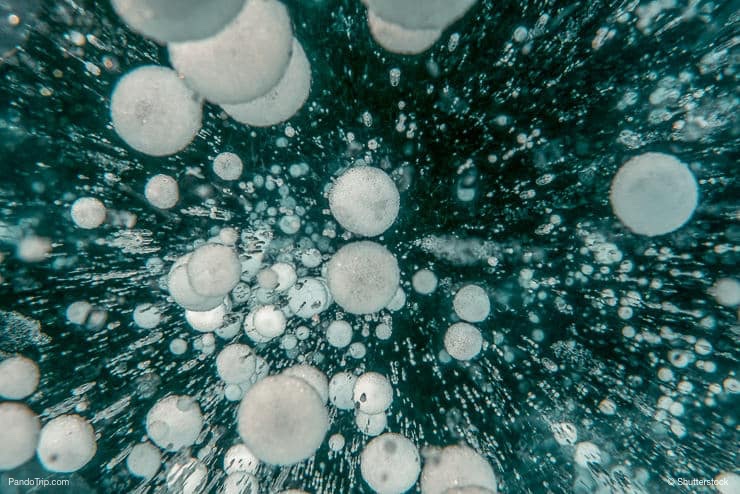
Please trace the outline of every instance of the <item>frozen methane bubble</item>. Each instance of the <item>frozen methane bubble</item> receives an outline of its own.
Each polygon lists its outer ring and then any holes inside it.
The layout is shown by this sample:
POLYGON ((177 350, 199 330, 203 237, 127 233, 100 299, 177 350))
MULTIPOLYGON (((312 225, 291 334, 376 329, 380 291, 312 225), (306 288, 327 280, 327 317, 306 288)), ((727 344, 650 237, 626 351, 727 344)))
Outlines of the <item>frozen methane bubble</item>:
POLYGON ((216 175, 223 180, 228 181, 238 180, 240 178, 243 171, 243 163, 240 157, 234 153, 228 152, 224 152, 217 155, 213 162, 213 170, 216 175))
POLYGON ((408 439, 402 435, 395 433, 385 433, 370 441, 362 451, 360 458, 361 475, 367 484, 376 492, 380 494, 401 494, 410 489, 416 482, 421 469, 420 457, 416 446, 408 439))
POLYGON ((259 460, 249 449, 246 445, 240 443, 232 446, 227 450, 224 456, 224 471, 228 474, 238 471, 252 473, 256 472, 259 466, 259 460))
POLYGON ((457 360, 466 361, 475 358, 480 352, 482 348, 482 336, 479 330, 475 327, 468 323, 460 322, 450 326, 447 331, 444 338, 444 343, 445 349, 450 356, 457 360))
POLYGON ((254 375, 256 367, 256 357, 253 351, 249 346, 241 344, 232 344, 224 347, 217 357, 216 362, 217 371, 220 378, 227 384, 238 384, 248 382, 254 375))
POLYGON ((207 297, 225 296, 238 284, 241 274, 241 263, 235 251, 227 246, 210 243, 202 246, 195 250, 187 263, 187 272, 190 283, 195 292, 207 297))
POLYGON ((377 436, 383 432, 387 427, 387 417, 385 413, 372 414, 368 414, 360 411, 356 411, 355 422, 357 429, 364 434, 372 437, 377 436))
POLYGON ((264 379, 255 384, 245 395, 238 410, 238 432, 247 447, 263 462, 275 465, 291 465, 310 458, 321 445, 328 430, 329 424, 328 414, 321 398, 311 385, 302 379, 283 375, 275 375, 264 379))
POLYGON ((697 183, 693 174, 686 165, 671 155, 650 152, 634 157, 625 163, 618 171, 611 184, 610 199, 613 212, 626 227, 637 234, 649 236, 659 236, 677 230, 689 221, 697 206, 699 195, 697 183))
POLYGON ((112 5, 116 12, 130 28, 144 36, 163 43, 177 41, 183 41, 207 38, 215 34, 222 29, 237 15, 244 5, 245 0, 219 0, 217 8, 212 3, 199 0, 112 0, 112 5))
POLYGON ((387 378, 381 374, 374 372, 368 372, 359 376, 356 381, 353 390, 353 399, 355 403, 355 407, 362 412, 371 415, 382 413, 389 408, 393 400, 393 390, 391 385, 387 378))
POLYGON ((600 448, 592 442, 585 441, 576 444, 574 452, 574 461, 579 465, 586 468, 591 464, 598 464, 602 463, 602 454, 600 448))
POLYGON ((445 494, 448 489, 459 487, 479 487, 488 489, 495 494, 497 490, 497 483, 495 474, 489 463, 480 455, 468 446, 462 445, 452 445, 436 451, 426 458, 421 477, 421 494, 445 494))
POLYGON ((332 321, 327 328, 326 335, 327 342, 332 346, 338 348, 343 348, 347 346, 351 343, 353 335, 352 328, 348 322, 341 320, 332 321))
POLYGON ((162 320, 163 316, 161 309, 154 305, 149 303, 144 303, 136 306, 133 312, 133 319, 135 324, 142 329, 153 329, 157 327, 162 320))
POLYGON ((36 450, 40 428, 40 421, 33 411, 24 404, 11 402, 1 402, 0 407, 0 445, 0 471, 11 470, 23 464, 32 458, 36 450))
POLYGON ((395 257, 382 245, 369 241, 360 241, 345 245, 333 255, 328 264, 327 271, 327 278, 329 290, 336 303, 348 312, 355 314, 367 314, 377 312, 386 306, 394 296, 398 287, 400 279, 400 271, 395 257))
POLYGON ((186 310, 185 313, 186 320, 191 327, 197 331, 207 333, 213 332, 223 326, 229 310, 228 304, 221 304, 214 308, 206 311, 196 311, 186 310))
POLYGON ((51 420, 41 429, 37 451, 38 458, 46 470, 53 472, 60 472, 65 473, 74 472, 85 466, 94 456, 97 450, 95 431, 88 421, 79 415, 61 415, 51 420))
POLYGON ((331 304, 332 300, 327 286, 323 279, 316 278, 303 278, 297 280, 295 284, 288 290, 288 307, 296 316, 307 319, 326 310, 331 304))
POLYGON ((284 5, 275 0, 248 1, 235 19, 217 34, 204 40, 169 43, 168 48, 172 65, 185 79, 188 85, 207 99, 217 104, 232 104, 248 102, 265 94, 279 83, 290 61, 293 39, 290 17, 284 5))
POLYGON ((391 177, 378 168, 367 166, 357 166, 351 168, 342 174, 333 184, 329 193, 329 203, 331 212, 336 221, 345 229, 355 234, 370 237, 379 235, 386 231, 394 222, 398 214, 400 206, 400 198, 398 190, 391 177))
POLYGON ((146 430, 149 437, 156 445, 168 451, 176 451, 194 444, 203 426, 203 418, 199 406, 191 396, 181 395, 171 395, 159 400, 149 411, 146 418, 146 430))
POLYGON ((126 462, 127 467, 131 474, 141 478, 149 479, 154 477, 160 468, 162 460, 160 450, 149 442, 145 442, 137 444, 132 448, 127 457, 126 462))
POLYGON ((277 285, 274 289, 279 292, 283 292, 291 288, 297 280, 295 269, 291 264, 285 263, 276 263, 269 268, 277 275, 277 285))
POLYGON ((235 105, 222 105, 223 110, 237 121, 251 126, 262 127, 267 127, 281 123, 289 119, 299 111, 306 101, 309 95, 311 86, 311 67, 304 50, 298 40, 294 38, 291 58, 286 70, 278 84, 267 93, 262 96, 247 102, 235 105))
POLYGON ((106 218, 107 212, 105 205, 99 199, 91 197, 83 197, 78 199, 72 204, 70 212, 73 221, 79 228, 88 229, 93 229, 98 227, 103 224, 106 218))
POLYGON ((77 301, 70 304, 65 311, 65 317, 71 324, 81 325, 85 324, 93 308, 92 304, 86 301, 77 301))
POLYGON ((192 255, 188 254, 176 262, 169 273, 167 283, 169 292, 175 302, 183 308, 194 311, 207 311, 215 308, 223 303, 223 296, 205 296, 196 292, 191 285, 187 271, 187 262, 192 255))
POLYGON ((329 398, 332 404, 337 408, 343 410, 350 410, 354 409, 354 401, 353 392, 357 377, 349 372, 340 372, 331 377, 329 384, 329 398))
POLYGON ((250 473, 244 472, 234 472, 228 475, 224 480, 222 488, 220 492, 223 494, 259 494, 260 490, 258 481, 256 477, 250 473))
POLYGON ((405 55, 414 55, 419 54, 427 50, 436 43, 443 32, 439 29, 408 29, 403 26, 386 21, 373 12, 369 10, 367 16, 369 29, 374 40, 382 47, 390 52, 405 55))
POLYGON ((160 209, 170 209, 176 205, 179 200, 179 189, 177 181, 171 176, 163 174, 157 174, 149 179, 146 184, 144 193, 147 200, 151 205, 160 209))
POLYGON ((181 494, 202 494, 208 478, 208 467, 200 461, 193 458, 178 459, 176 463, 172 464, 166 475, 166 487, 163 491, 181 494))
POLYGON ((202 103, 173 70, 163 67, 150 65, 137 68, 123 76, 116 85, 111 98, 111 115, 113 126, 118 135, 131 147, 145 154, 155 156, 164 156, 177 153, 189 145, 200 130, 202 123, 202 103))
POLYGON ((723 278, 716 281, 714 285, 711 287, 710 292, 714 297, 718 304, 728 307, 735 307, 740 305, 740 282, 733 278, 723 278))
POLYGON ((272 305, 268 305, 260 307, 254 311, 253 322, 255 330, 264 337, 270 339, 280 336, 284 333, 286 327, 287 321, 285 316, 281 310, 272 305))
POLYGON ((386 21, 396 24, 409 29, 444 29, 460 18, 475 4, 477 0, 406 0, 402 1, 394 0, 362 0, 370 10, 386 21))
POLYGON ((325 374, 315 367, 305 364, 300 364, 286 368, 281 374, 302 379, 312 386, 325 404, 329 400, 329 395, 328 380, 325 374))
POLYGON ((412 278, 412 285, 415 291, 420 294, 427 295, 431 294, 436 290, 438 283, 438 278, 430 269, 421 269, 414 274, 412 278))
POLYGON ((0 362, 0 397, 12 400, 21 400, 33 394, 36 390, 39 383, 40 375, 38 365, 32 360, 26 357, 18 355, 6 359, 0 362))
POLYGON ((484 289, 477 285, 464 285, 455 295, 453 301, 453 308, 458 317, 465 321, 472 322, 482 322, 489 316, 490 310, 490 301, 488 296, 484 289))
POLYGON ((18 243, 16 249, 16 256, 23 262, 31 263, 42 262, 48 258, 52 250, 52 246, 51 241, 47 238, 34 235, 23 236, 18 243))

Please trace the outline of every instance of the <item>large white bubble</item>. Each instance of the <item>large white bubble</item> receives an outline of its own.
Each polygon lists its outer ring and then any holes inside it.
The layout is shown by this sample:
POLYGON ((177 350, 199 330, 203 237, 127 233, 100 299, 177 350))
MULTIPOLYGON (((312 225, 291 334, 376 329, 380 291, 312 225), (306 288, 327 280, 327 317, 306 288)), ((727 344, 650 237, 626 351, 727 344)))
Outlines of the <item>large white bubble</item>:
POLYGON ((145 442, 134 445, 127 457, 126 462, 127 467, 133 475, 147 479, 154 477, 161 465, 162 460, 160 450, 149 442, 145 442))
POLYGON ((39 420, 32 410, 22 403, 4 402, 0 404, 0 443, 0 471, 13 469, 23 464, 33 457, 37 444, 41 425, 39 420))
POLYGON ((162 42, 183 41, 207 38, 215 34, 226 26, 239 12, 242 8, 245 0, 219 0, 215 6, 212 2, 200 0, 112 0, 112 4, 116 12, 130 28, 146 37, 162 42))
POLYGON ((380 494, 399 494, 405 492, 415 484, 421 469, 420 457, 416 447, 408 438, 396 433, 385 433, 370 441, 365 447, 360 456, 360 464, 362 477, 373 490, 380 494))
POLYGON ((106 208, 102 202, 98 199, 93 197, 83 197, 78 199, 72 204, 70 212, 72 219, 77 226, 84 229, 93 229, 98 227, 103 224, 106 218, 107 212, 106 208))
POLYGON ((177 451, 184 447, 194 445, 203 426, 203 418, 198 403, 188 396, 170 395, 158 401, 149 411, 146 418, 146 426, 147 434, 156 445, 168 451, 177 451))
POLYGON ((399 284, 400 274, 396 258, 382 245, 368 241, 360 241, 346 245, 336 252, 329 262, 327 270, 327 280, 329 289, 335 301, 346 311, 355 314, 366 314, 379 311, 387 305, 395 294, 399 284))
POLYGON ((400 206, 400 198, 398 190, 392 179, 383 171, 378 168, 367 166, 358 166, 349 169, 340 176, 333 185, 329 194, 329 205, 333 216, 342 227, 355 234, 371 237, 379 235, 386 231, 394 222, 398 214, 400 206))
POLYGON ((374 372, 366 372, 358 377, 353 388, 353 399, 355 403, 355 407, 362 412, 368 414, 373 415, 381 413, 389 408, 393 400, 393 389, 388 379, 381 374, 374 372))
POLYGON ((62 415, 51 420, 42 428, 37 449, 38 458, 46 470, 53 472, 74 472, 85 466, 94 456, 97 450, 95 431, 88 421, 79 415, 62 415))
POLYGON ((421 476, 421 493, 426 494, 443 494, 449 489, 457 487, 474 486, 488 489, 495 494, 497 490, 497 484, 496 477, 489 463, 480 455, 468 446, 460 445, 454 445, 446 447, 431 454, 425 461, 421 476))
POLYGON ((311 84, 311 67, 304 50, 298 40, 294 39, 291 58, 287 68, 279 83, 266 94, 248 102, 236 105, 222 105, 222 107, 231 117, 240 122, 248 125, 260 127, 268 127, 288 120, 300 110, 309 96, 311 84))
POLYGON ((196 96, 183 82, 174 71, 168 68, 150 65, 137 68, 123 76, 116 85, 111 98, 111 117, 114 129, 127 144, 136 150, 152 156, 165 156, 179 152, 190 144, 202 126, 202 103, 196 96))
POLYGON ((453 301, 453 307, 456 314, 462 319, 469 322, 481 322, 487 318, 490 312, 490 300, 485 290, 479 286, 470 284, 463 286, 455 295, 453 301))
POLYGON ((481 351, 483 341, 481 333, 476 327, 464 322, 460 322, 450 326, 447 331, 444 338, 444 343, 445 349, 449 355, 457 360, 466 361, 475 358, 481 351))
POLYGON ((39 383, 40 378, 40 374, 38 366, 34 361, 26 357, 18 355, 6 359, 0 362, 0 397, 13 400, 20 400, 29 396, 34 393, 39 383))
POLYGON ((235 104, 247 102, 264 95, 278 83, 285 72, 290 60, 293 38, 290 20, 287 9, 277 0, 248 1, 235 19, 216 35, 203 40, 172 43, 168 45, 171 63, 178 72, 185 77, 187 84, 197 92, 212 102, 222 104, 235 104))
POLYGON ((439 29, 410 29, 398 24, 387 21, 373 12, 369 10, 367 15, 369 28, 374 40, 382 47, 390 52, 407 55, 413 55, 421 53, 429 49, 440 37, 443 32, 439 29))
POLYGON ((228 246, 210 243, 202 246, 195 250, 187 263, 187 270, 188 278, 193 289, 198 293, 206 297, 223 297, 238 284, 241 274, 241 263, 235 251, 228 246))
POLYGON ((238 430, 242 439, 249 449, 263 462, 276 465, 291 465, 310 458, 321 445, 329 427, 328 414, 320 396, 312 386, 302 379, 285 375, 276 375, 264 379, 255 384, 245 395, 238 411, 238 430))
POLYGON ((385 20, 409 29, 444 29, 460 18, 475 4, 477 0, 361 0, 367 5, 369 9, 385 20))
POLYGON ((671 155, 650 152, 634 157, 622 166, 614 177, 611 185, 610 198, 613 212, 626 227, 637 234, 649 236, 662 235, 677 230, 689 221, 697 206, 699 197, 698 186, 693 174, 686 165, 671 155))

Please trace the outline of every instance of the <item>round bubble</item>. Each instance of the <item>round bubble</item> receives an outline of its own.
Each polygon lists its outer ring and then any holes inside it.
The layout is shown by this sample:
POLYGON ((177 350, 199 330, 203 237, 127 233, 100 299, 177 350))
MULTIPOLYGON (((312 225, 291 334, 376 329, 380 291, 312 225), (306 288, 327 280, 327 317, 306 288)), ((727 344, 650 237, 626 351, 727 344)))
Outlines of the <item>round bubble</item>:
POLYGON ((65 473, 74 472, 85 466, 94 456, 97 450, 95 431, 88 421, 79 415, 62 415, 51 420, 41 429, 37 451, 38 458, 46 470, 53 472, 61 472, 65 473))
POLYGON ((463 486, 472 486, 485 488, 491 490, 494 494, 498 491, 496 477, 489 463, 480 455, 468 446, 460 445, 453 445, 434 452, 430 457, 426 458, 421 477, 421 493, 426 494, 444 494, 448 489, 463 486))
POLYGON ((391 385, 387 378, 381 374, 374 372, 368 372, 359 376, 356 381, 353 390, 353 398, 357 409, 365 413, 373 415, 381 413, 389 408, 393 400, 393 390, 391 385))
POLYGON ((194 444, 203 426, 203 417, 197 403, 190 396, 171 395, 159 400, 149 411, 146 418, 146 428, 147 434, 156 445, 168 451, 176 451, 194 444))
POLYGON ((444 29, 460 18, 475 4, 477 0, 406 0, 402 1, 394 0, 363 0, 370 10, 386 21, 411 29, 444 29))
POLYGON ((136 444, 129 453, 126 460, 126 464, 128 469, 133 475, 147 479, 154 477, 160 468, 162 459, 160 449, 148 442, 136 444))
POLYGON ((332 300, 327 285, 322 279, 316 278, 303 278, 297 280, 295 284, 288 290, 288 306, 293 314, 301 318, 308 319, 326 310, 330 305, 332 300))
POLYGON ((246 445, 239 443, 229 448, 224 455, 224 471, 228 474, 239 471, 243 472, 252 473, 256 472, 259 466, 259 460, 249 449, 246 445))
POLYGON ((337 408, 343 410, 353 410, 355 405, 354 402, 353 391, 357 378, 355 375, 348 372, 339 372, 333 376, 329 382, 329 398, 332 404, 337 408))
POLYGON ((394 222, 398 214, 400 206, 400 196, 395 183, 386 173, 378 168, 367 166, 356 166, 343 173, 333 185, 329 193, 329 204, 332 215, 341 226, 351 232, 359 235, 371 237, 379 235, 386 231, 394 222))
POLYGON ((145 188, 145 197, 150 204, 160 209, 170 209, 176 205, 179 200, 179 189, 177 181, 173 177, 163 174, 159 174, 150 178, 147 182, 145 188))
POLYGON ((202 296, 209 297, 225 296, 238 284, 241 274, 241 263, 235 251, 231 248, 223 245, 210 243, 202 246, 195 250, 187 263, 187 270, 188 278, 193 289, 202 296))
POLYGON ((465 285, 456 293, 453 302, 453 307, 455 312, 462 320, 470 322, 481 322, 485 320, 490 313, 490 300, 485 290, 479 286, 475 285, 465 285))
POLYGON ((136 150, 152 156, 164 156, 177 153, 189 145, 200 130, 202 123, 202 104, 191 90, 183 82, 174 70, 157 66, 144 66, 131 71, 122 77, 116 85, 111 98, 111 116, 114 129, 124 142, 136 150))
POLYGON ((294 39, 291 58, 287 68, 279 83, 266 94, 249 102, 236 105, 222 105, 223 110, 237 121, 251 126, 262 127, 267 127, 281 123, 293 117, 301 108, 309 96, 311 84, 311 66, 300 43, 294 39))
POLYGON ((353 334, 351 325, 347 322, 342 320, 332 321, 327 328, 326 335, 327 342, 332 346, 338 348, 343 348, 349 345, 352 340, 353 334))
POLYGON ((328 264, 327 271, 327 281, 330 292, 335 301, 346 311, 355 314, 367 314, 379 311, 389 303, 395 294, 400 280, 400 271, 395 257, 382 245, 368 241, 361 241, 347 244, 334 254, 328 264))
POLYGON ((228 152, 224 152, 217 155, 213 162, 213 170, 216 175, 223 180, 228 181, 238 180, 243 172, 243 163, 240 157, 234 153, 228 152))
POLYGON ((397 24, 386 21, 372 11, 368 11, 368 24, 372 38, 382 47, 389 52, 405 55, 414 55, 422 53, 432 47, 440 38, 442 31, 438 29, 409 29, 397 24))
POLYGON ((299 364, 287 368, 283 370, 282 374, 302 379, 312 386, 325 404, 329 400, 329 395, 328 380, 325 374, 315 367, 305 364, 299 364))
POLYGON ((0 397, 12 400, 19 400, 24 399, 31 395, 36 391, 40 378, 40 374, 38 366, 34 361, 26 357, 18 355, 6 359, 0 362, 0 397))
POLYGON ((216 366, 219 377, 227 384, 237 384, 244 383, 250 380, 254 375, 256 367, 256 357, 253 351, 249 346, 241 344, 232 344, 224 347, 218 355, 216 359, 216 366))
POLYGON ((203 40, 172 43, 168 45, 170 60, 174 68, 183 76, 190 87, 210 101, 221 104, 235 104, 247 102, 264 95, 278 83, 285 72, 291 57, 293 38, 291 23, 286 6, 275 0, 247 1, 245 6, 234 20, 214 36, 203 40))
POLYGON ((217 8, 212 3, 201 0, 112 0, 112 5, 116 12, 130 28, 144 36, 163 43, 177 41, 183 41, 207 38, 215 34, 226 26, 237 15, 244 5, 245 0, 219 0, 217 8))
POLYGON ((611 185, 610 200, 613 211, 622 223, 634 233, 649 236, 657 236, 672 232, 680 228, 690 220, 697 206, 699 197, 698 186, 693 174, 686 165, 671 155, 650 152, 634 157, 625 163, 614 177, 611 185))
POLYGON ((474 358, 481 352, 483 340, 480 331, 475 327, 467 323, 456 323, 450 326, 447 331, 444 338, 444 343, 445 349, 449 355, 457 360, 466 361, 474 358))
POLYGON ((310 458, 321 445, 326 435, 329 425, 328 414, 321 398, 311 385, 302 379, 283 375, 276 375, 264 379, 258 382, 246 393, 238 410, 238 432, 247 447, 263 462, 275 465, 291 465, 310 458))
POLYGON ((85 229, 93 229, 98 227, 103 224, 106 218, 107 212, 106 208, 102 202, 96 198, 90 197, 83 197, 78 199, 72 204, 70 213, 75 224, 79 227, 85 229))
POLYGON ((0 429, 0 471, 11 470, 25 463, 32 458, 36 450, 41 424, 34 412, 24 404, 11 402, 1 402, 0 407, 0 429))
POLYGON ((361 476, 375 492, 383 494, 398 494, 406 492, 415 484, 421 469, 420 457, 416 446, 408 439, 400 434, 392 433, 385 433, 371 440, 362 451, 360 458, 361 476))

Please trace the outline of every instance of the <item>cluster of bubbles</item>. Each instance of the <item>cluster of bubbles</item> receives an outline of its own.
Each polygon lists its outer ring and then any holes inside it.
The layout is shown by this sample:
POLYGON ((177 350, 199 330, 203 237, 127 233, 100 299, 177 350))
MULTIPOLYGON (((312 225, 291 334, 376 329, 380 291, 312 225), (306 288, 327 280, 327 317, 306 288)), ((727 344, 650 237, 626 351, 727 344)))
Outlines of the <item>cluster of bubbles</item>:
MULTIPOLYGON (((86 401, 67 402, 38 414, 24 402, 43 384, 39 365, 0 338, 0 471, 16 470, 35 456, 47 472, 76 473, 98 456, 96 426, 152 398, 121 451, 105 465, 109 471, 121 463, 140 482, 190 494, 218 490, 227 494, 304 493, 286 486, 340 493, 344 482, 326 473, 327 482, 310 482, 297 469, 303 466, 320 478, 331 462, 350 461, 349 486, 384 494, 493 494, 521 479, 506 479, 495 435, 480 431, 469 417, 484 410, 521 435, 529 434, 520 406, 534 409, 546 424, 545 464, 564 453, 573 465, 575 492, 641 492, 649 477, 602 445, 590 411, 577 424, 564 418, 576 408, 572 400, 560 400, 558 387, 531 374, 561 375, 576 397, 595 398, 585 373, 618 391, 602 390, 593 413, 613 417, 626 393, 624 364, 613 374, 576 339, 579 330, 602 334, 608 329, 587 321, 544 351, 543 317, 568 318, 575 310, 564 293, 573 286, 585 286, 591 314, 613 314, 623 325, 614 331, 627 347, 650 348, 652 384, 661 396, 639 406, 680 440, 688 434, 683 422, 695 384, 679 376, 690 364, 711 375, 718 371, 711 341, 676 332, 654 317, 655 330, 633 323, 639 310, 702 316, 702 328, 713 330, 717 321, 631 290, 591 287, 612 276, 621 283, 658 290, 663 282, 640 272, 617 245, 619 237, 584 220, 568 231, 553 208, 542 208, 548 219, 531 236, 553 237, 566 231, 584 244, 562 254, 567 271, 559 281, 545 249, 522 247, 520 240, 504 246, 473 235, 461 238, 437 230, 408 243, 426 253, 430 262, 416 263, 400 252, 409 247, 393 232, 404 216, 423 208, 408 198, 410 166, 372 158, 378 142, 359 143, 352 132, 343 133, 348 158, 318 190, 301 191, 293 183, 314 173, 307 163, 269 167, 267 175, 253 174, 250 151, 213 140, 217 151, 209 160, 213 188, 192 185, 203 171, 194 165, 175 175, 166 164, 201 139, 210 139, 211 119, 255 136, 258 129, 284 125, 275 146, 284 149, 297 132, 288 122, 302 111, 318 111, 307 102, 316 89, 312 55, 295 35, 288 7, 277 0, 222 0, 218 6, 199 0, 111 0, 112 8, 130 30, 166 49, 171 67, 150 64, 127 67, 111 89, 108 110, 111 127, 130 156, 145 161, 146 181, 137 191, 111 173, 105 179, 143 202, 159 218, 197 217, 208 227, 170 239, 164 254, 149 257, 137 274, 95 273, 91 287, 118 276, 150 281, 146 301, 119 296, 141 337, 111 362, 112 373, 136 377, 137 402, 127 395, 88 420, 86 401), (435 390, 427 405, 434 408, 441 396, 462 406, 435 408, 429 434, 404 413, 415 405, 401 387, 422 363, 431 369, 419 381, 441 380, 447 368, 461 386, 435 390), (195 370, 209 377, 159 391, 159 378, 195 370), (516 340, 505 326, 517 303, 532 329, 516 340), (493 288, 486 275, 501 274, 502 261, 516 266, 515 280, 506 290, 493 288), (383 343, 405 358, 379 365, 371 356, 383 343), (412 315, 415 336, 402 338, 396 332, 396 316, 412 315), (508 385, 524 397, 507 417, 508 385), (540 391, 564 410, 531 405, 540 391), (235 202, 224 208, 210 197, 214 188, 235 202), (664 358, 651 348, 665 341, 673 345, 664 358), (441 321, 442 331, 427 340, 425 328, 441 321), (458 268, 464 279, 443 275, 445 264, 458 268), (504 365, 513 368, 511 383, 499 375, 504 365), (150 348, 162 340, 167 348, 152 357, 150 348), (186 207, 193 194, 205 205, 186 207), (279 200, 251 200, 258 192, 279 200)), ((673 152, 632 152, 609 177, 608 205, 620 235, 632 235, 657 264, 688 259, 652 243, 689 227, 702 206, 702 166, 673 152)), ((477 0, 363 0, 370 37, 390 55, 417 55, 430 50, 455 23, 477 9, 477 0)), ((133 233, 136 221, 100 188, 86 187, 84 193, 64 198, 69 220, 84 235, 116 229, 113 238, 102 233, 93 243, 149 254, 150 237, 133 233)), ((77 299, 63 310, 68 325, 103 336, 121 330, 110 306, 77 299)), ((15 257, 27 266, 52 261, 55 239, 25 233, 14 237, 15 257)), ((472 203, 487 193, 475 165, 469 159, 458 166, 452 195, 459 205, 472 203)), ((740 282, 731 274, 712 279, 705 291, 716 306, 738 318, 740 282)), ((525 135, 503 114, 493 123, 516 135, 517 150, 485 158, 489 166, 535 147, 548 148, 538 128, 525 135)), ((707 385, 706 406, 735 399, 740 389, 734 370, 724 370, 724 380, 707 385)), ((529 53, 549 17, 530 30, 518 26, 507 45, 510 56, 529 53)), ((722 494, 740 490, 740 477, 724 466, 712 474, 722 494)), ((395 130, 411 141, 419 129, 401 101, 395 130)), ((656 2, 637 10, 637 28, 646 33, 661 11, 656 2)), ((438 106, 451 115, 460 109, 461 101, 446 88, 438 106)), ((24 328, 20 313, 0 312, 10 334, 24 328)), ((525 202, 538 196, 524 181, 512 195, 525 202)), ((591 45, 598 52, 615 34, 600 29, 591 45)), ((649 97, 654 107, 671 99, 665 86, 649 97)), ((716 255, 738 252, 730 243, 712 245, 716 255)), ((7 51, 8 26, 0 23, 0 49, 7 51)), ((453 33, 446 49, 454 53, 461 35, 453 33)), ((546 188, 556 177, 545 174, 534 181, 546 188)), ((668 268, 673 276, 701 277, 677 268, 668 268)), ((390 85, 399 85, 400 69, 390 70, 390 85)), ((736 418, 724 416, 725 427, 736 429, 736 418)), ((367 111, 359 121, 371 128, 373 118, 367 111)), ((27 34, 13 32, 15 48, 27 34)), ((628 134, 619 138, 641 149, 628 134)), ((428 72, 439 71, 430 58, 428 72)), ((13 28, 21 21, 7 17, 13 28)))

